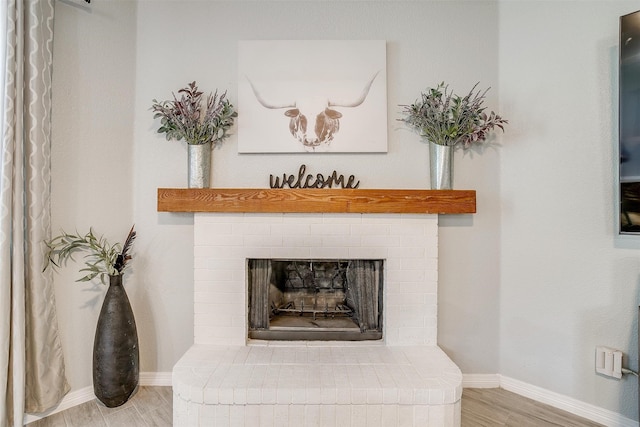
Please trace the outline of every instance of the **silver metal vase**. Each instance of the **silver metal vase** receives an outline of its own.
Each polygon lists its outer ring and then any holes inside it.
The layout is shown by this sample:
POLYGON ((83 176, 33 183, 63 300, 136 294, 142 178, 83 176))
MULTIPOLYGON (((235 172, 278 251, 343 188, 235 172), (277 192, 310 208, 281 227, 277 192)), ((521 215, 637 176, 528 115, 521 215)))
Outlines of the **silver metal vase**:
POLYGON ((430 168, 430 179, 431 189, 438 190, 448 190, 452 189, 453 175, 453 146, 448 146, 436 144, 432 142, 429 142, 430 168))
POLYGON ((210 188, 211 157, 211 150, 212 146, 211 142, 204 144, 188 144, 188 188, 210 188))

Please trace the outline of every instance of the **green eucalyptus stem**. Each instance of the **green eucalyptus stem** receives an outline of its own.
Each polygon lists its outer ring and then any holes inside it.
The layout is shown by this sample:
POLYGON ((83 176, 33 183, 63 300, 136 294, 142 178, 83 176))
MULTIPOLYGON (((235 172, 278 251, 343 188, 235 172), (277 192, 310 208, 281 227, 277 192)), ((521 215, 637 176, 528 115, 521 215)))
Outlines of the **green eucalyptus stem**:
POLYGON ((49 267, 58 268, 69 260, 75 261, 73 255, 79 252, 87 252, 84 263, 85 267, 79 270, 85 275, 76 281, 81 282, 90 281, 97 277, 106 285, 108 276, 121 275, 131 257, 128 253, 137 234, 132 226, 124 245, 118 243, 110 244, 104 236, 97 237, 91 228, 88 233, 82 235, 78 233, 74 234, 63 232, 45 243, 47 250, 44 269, 49 267))

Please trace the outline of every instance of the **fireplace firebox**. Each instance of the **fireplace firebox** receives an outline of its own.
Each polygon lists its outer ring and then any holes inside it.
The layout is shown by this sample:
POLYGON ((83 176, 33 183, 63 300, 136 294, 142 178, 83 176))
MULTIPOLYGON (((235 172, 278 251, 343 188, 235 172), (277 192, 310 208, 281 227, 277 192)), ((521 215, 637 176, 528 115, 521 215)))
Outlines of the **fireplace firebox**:
POLYGON ((384 264, 383 260, 358 259, 249 259, 247 264, 248 272, 248 337, 253 339, 276 340, 334 340, 353 341, 382 339, 382 319, 384 264))

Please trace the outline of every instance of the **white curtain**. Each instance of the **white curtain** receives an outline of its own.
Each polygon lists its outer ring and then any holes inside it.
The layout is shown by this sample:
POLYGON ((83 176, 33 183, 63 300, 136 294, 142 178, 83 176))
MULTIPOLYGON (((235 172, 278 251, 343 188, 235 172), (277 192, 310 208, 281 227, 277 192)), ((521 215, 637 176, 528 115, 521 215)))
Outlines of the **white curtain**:
POLYGON ((51 272, 42 272, 44 257, 43 241, 50 237, 50 152, 51 88, 54 0, 0 0, 0 125, 3 133, 0 142, 0 427, 22 427, 24 412, 42 412, 56 405, 69 389, 65 374, 61 345, 59 339, 51 272))

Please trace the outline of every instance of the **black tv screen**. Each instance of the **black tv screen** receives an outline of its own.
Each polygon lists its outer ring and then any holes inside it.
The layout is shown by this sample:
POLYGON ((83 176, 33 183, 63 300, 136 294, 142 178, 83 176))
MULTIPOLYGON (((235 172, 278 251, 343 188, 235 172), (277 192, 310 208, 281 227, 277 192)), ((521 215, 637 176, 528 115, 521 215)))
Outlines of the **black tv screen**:
POLYGON ((620 225, 619 230, 621 234, 640 234, 640 10, 620 17, 620 29, 619 92, 619 173, 620 225))

